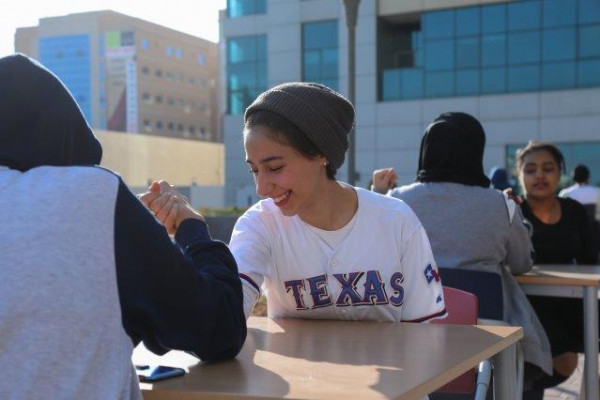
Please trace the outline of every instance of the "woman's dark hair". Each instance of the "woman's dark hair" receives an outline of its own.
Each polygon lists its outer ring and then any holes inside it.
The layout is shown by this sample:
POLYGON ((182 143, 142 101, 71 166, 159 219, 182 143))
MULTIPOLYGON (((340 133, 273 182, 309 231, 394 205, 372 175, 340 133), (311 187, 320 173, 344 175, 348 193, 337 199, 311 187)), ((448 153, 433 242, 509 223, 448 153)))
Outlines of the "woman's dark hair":
MULTIPOLYGON (((243 134, 246 136, 249 129, 256 126, 262 126, 268 129, 269 138, 278 143, 290 146, 303 156, 309 159, 313 159, 318 156, 323 156, 323 154, 310 139, 291 122, 279 115, 270 111, 260 110, 251 114, 246 121, 243 134)), ((326 167, 326 174, 329 179, 334 180, 337 171, 328 163, 326 167)))
POLYGON ((516 163, 517 175, 524 163, 524 158, 528 155, 535 152, 540 151, 545 151, 549 152, 555 161, 561 171, 565 172, 565 164, 563 155, 559 149, 554 145, 546 142, 536 141, 529 141, 529 143, 523 148, 516 150, 516 163))

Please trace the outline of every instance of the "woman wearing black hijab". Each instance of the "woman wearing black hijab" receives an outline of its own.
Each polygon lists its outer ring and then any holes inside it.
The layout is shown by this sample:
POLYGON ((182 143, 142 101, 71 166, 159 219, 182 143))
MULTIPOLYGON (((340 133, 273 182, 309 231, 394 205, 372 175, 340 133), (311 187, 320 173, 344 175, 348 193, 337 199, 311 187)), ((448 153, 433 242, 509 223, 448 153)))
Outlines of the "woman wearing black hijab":
MULTIPOLYGON (((535 365, 547 372, 553 369, 548 339, 538 319, 512 274, 523 274, 532 268, 532 246, 520 209, 500 192, 489 188, 490 182, 484 172, 483 161, 485 134, 482 126, 475 118, 465 113, 451 112, 442 114, 427 127, 421 142, 416 183, 392 189, 387 194, 405 201, 417 214, 428 234, 436 261, 441 268, 464 268, 498 273, 502 276, 504 293, 504 315, 506 322, 524 327, 523 349, 525 361, 535 365)), ((374 190, 384 194, 395 183, 395 174, 392 168, 375 171, 373 175, 374 190)))
POLYGON ((30 398, 142 399, 138 381, 131 362, 132 348, 142 341, 154 353, 163 354, 172 349, 185 350, 207 360, 234 357, 242 347, 246 334, 241 283, 234 257, 224 244, 211 239, 205 222, 200 214, 183 213, 180 229, 173 242, 164 229, 130 191, 119 176, 96 165, 101 162, 102 149, 71 94, 57 77, 36 61, 20 54, 0 58, 0 222, 0 365, 5 366, 0 384, 0 399, 30 398))

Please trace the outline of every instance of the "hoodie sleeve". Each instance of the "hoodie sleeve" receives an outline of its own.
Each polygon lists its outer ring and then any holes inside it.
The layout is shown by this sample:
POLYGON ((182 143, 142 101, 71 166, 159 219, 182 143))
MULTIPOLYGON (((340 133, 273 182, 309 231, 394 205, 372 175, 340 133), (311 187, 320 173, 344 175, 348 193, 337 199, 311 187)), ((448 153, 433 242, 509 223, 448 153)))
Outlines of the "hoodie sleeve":
POLYGON ((172 349, 187 351, 206 361, 235 357, 240 350, 246 338, 246 323, 243 308, 242 288, 234 258, 225 244, 211 239, 206 223, 191 218, 181 223, 176 236, 176 245, 172 242, 165 230, 120 180, 115 209, 115 252, 118 287, 124 328, 136 346, 142 340, 148 349, 158 354, 163 354, 172 349))
POLYGON ((524 218, 521 211, 520 207, 515 207, 515 214, 510 224, 506 247, 507 252, 506 261, 512 275, 519 275, 528 272, 533 266, 533 261, 535 254, 528 230, 524 222, 524 218))

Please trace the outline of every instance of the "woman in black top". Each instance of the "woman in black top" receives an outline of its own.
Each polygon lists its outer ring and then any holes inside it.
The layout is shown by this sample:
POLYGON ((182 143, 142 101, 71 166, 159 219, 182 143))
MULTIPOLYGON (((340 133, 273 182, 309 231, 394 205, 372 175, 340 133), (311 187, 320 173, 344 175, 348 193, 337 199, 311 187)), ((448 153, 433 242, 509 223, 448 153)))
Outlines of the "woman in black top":
MULTIPOLYGON (((592 243, 592 226, 582 205, 573 200, 555 197, 562 170, 564 170, 564 158, 560 151, 553 145, 541 142, 530 142, 526 147, 517 151, 517 167, 521 186, 525 195, 525 200, 521 206, 524 217, 530 221, 533 227, 532 241, 536 254, 536 264, 596 264, 599 258, 592 243)), ((524 397, 529 399, 542 398, 544 388, 554 386, 567 379, 572 373, 577 365, 577 352, 583 352, 583 319, 582 300, 529 295, 529 299, 545 329, 551 343, 554 368, 553 377, 545 376, 538 382, 535 395, 528 396, 524 392, 524 397)))

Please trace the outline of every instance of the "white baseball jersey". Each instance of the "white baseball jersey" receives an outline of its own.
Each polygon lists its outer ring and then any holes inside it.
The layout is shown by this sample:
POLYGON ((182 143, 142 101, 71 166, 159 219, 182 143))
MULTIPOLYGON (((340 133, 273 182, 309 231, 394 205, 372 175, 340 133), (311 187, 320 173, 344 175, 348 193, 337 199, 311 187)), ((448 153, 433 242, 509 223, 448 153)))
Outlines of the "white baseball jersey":
POLYGON ((236 223, 230 244, 231 251, 236 259, 243 284, 245 311, 248 317, 260 293, 260 288, 264 286, 268 299, 268 313, 269 317, 395 321, 422 321, 445 315, 442 287, 427 236, 420 222, 409 206, 398 200, 380 195, 355 187, 358 197, 358 209, 351 227, 344 238, 332 248, 307 224, 297 216, 285 217, 271 199, 262 200, 249 209, 236 223))

